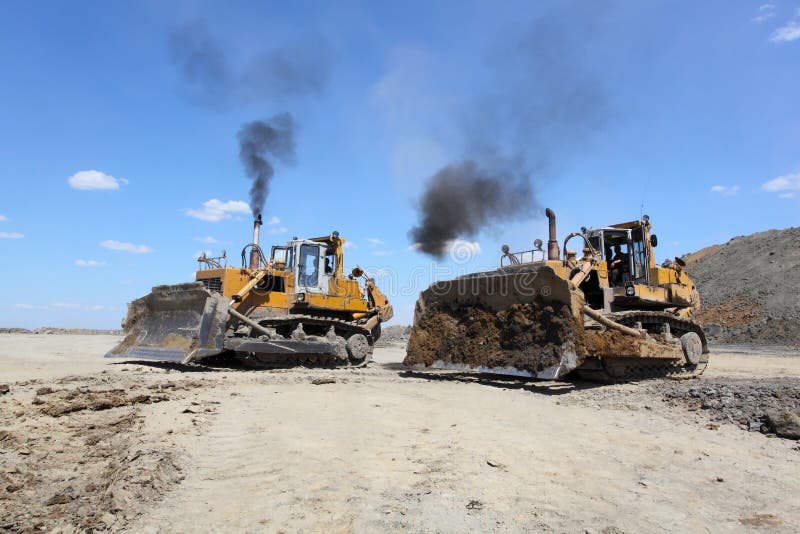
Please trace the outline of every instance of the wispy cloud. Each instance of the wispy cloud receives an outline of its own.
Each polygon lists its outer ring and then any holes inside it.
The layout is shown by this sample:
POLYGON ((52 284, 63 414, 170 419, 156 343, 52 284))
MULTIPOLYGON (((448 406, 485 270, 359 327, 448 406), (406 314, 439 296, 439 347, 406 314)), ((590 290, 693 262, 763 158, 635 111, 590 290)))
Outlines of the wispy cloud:
POLYGON ((136 245, 131 243, 112 240, 107 240, 100 243, 100 246, 111 250, 127 252, 135 254, 141 254, 153 252, 153 249, 145 245, 136 245))
POLYGON ((376 250, 372 251, 372 254, 376 256, 387 256, 392 255, 392 251, 382 250, 376 250))
POLYGON ((118 190, 121 184, 128 184, 128 180, 121 178, 116 178, 112 176, 96 170, 89 170, 85 171, 79 171, 68 178, 68 183, 73 189, 80 190, 118 190))
POLYGON ((740 186, 736 185, 727 186, 725 185, 715 185, 711 187, 710 192, 719 194, 723 196, 732 196, 737 194, 740 190, 740 186))
POLYGON ((351 249, 355 250, 359 248, 358 247, 356 243, 351 241, 347 241, 343 244, 343 248, 346 249, 351 249))
POLYGON ((782 26, 773 31, 770 36, 770 40, 775 43, 785 43, 794 41, 800 38, 800 8, 796 8, 792 18, 789 20, 782 26))
POLYGON ((5 215, 0 214, 0 222, 4 222, 9 220, 8 219, 5 215))
POLYGON ((272 216, 267 222, 268 225, 276 225, 280 224, 281 220, 280 218, 276 216, 272 216))
POLYGON ((276 227, 270 227, 268 230, 269 234, 276 235, 285 234, 289 231, 287 227, 283 226, 278 226, 276 227))
POLYGON ((782 199, 795 199, 800 191, 800 172, 796 173, 779 176, 762 184, 761 189, 768 192, 778 193, 778 197, 782 199))
POLYGON ((106 261, 99 261, 91 259, 87 260, 81 259, 76 259, 74 264, 79 267, 102 267, 106 265, 106 261))
POLYGON ((767 3, 761 5, 758 9, 758 13, 755 17, 751 19, 752 22, 761 23, 774 16, 775 14, 775 5, 771 3, 767 3))
POLYGON ((210 222, 217 222, 224 219, 231 219, 233 214, 249 214, 251 211, 249 205, 245 201, 232 200, 224 202, 218 199, 210 199, 202 204, 202 207, 198 209, 186 209, 185 212, 188 216, 198 219, 210 222))
POLYGON ((366 240, 370 245, 371 246, 376 247, 384 244, 384 241, 379 238, 373 237, 369 238, 366 238, 366 240))
POLYGON ((216 238, 209 236, 205 236, 207 237, 198 237, 194 238, 195 241, 200 242, 206 244, 216 244, 219 242, 216 238))
POLYGON ((20 239, 24 238, 24 235, 20 233, 16 232, 0 232, 0 239, 20 239))
POLYGON ((775 43, 782 43, 794 41, 800 38, 800 25, 795 21, 789 21, 783 26, 775 30, 770 36, 770 40, 775 43))

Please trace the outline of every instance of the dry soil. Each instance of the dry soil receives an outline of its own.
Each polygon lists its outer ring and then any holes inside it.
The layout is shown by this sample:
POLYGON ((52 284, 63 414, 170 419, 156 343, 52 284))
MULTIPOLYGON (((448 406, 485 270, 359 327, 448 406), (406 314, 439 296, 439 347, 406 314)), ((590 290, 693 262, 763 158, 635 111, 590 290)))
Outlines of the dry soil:
POLYGON ((730 388, 732 392, 787 385, 790 395, 799 391, 800 354, 741 347, 716 351, 702 380, 598 386, 584 383, 541 383, 440 371, 422 374, 402 368, 403 347, 379 348, 374 365, 358 370, 312 370, 246 371, 107 360, 100 357, 118 338, 102 336, 2 334, 0 346, 0 398, 0 531, 70 531, 87 529, 144 532, 242 531, 255 532, 511 531, 596 532, 799 531, 800 527, 799 443, 747 430, 741 422, 680 393, 680 388, 730 388))

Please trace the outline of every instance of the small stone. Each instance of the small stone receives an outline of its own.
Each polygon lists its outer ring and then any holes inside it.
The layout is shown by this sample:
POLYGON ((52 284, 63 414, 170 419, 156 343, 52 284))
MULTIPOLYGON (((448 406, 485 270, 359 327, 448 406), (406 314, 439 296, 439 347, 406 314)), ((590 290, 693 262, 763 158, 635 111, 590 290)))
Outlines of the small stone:
POLYGON ((725 478, 717 476, 719 477, 716 477, 716 482, 720 483, 725 481, 724 480, 724 479, 725 478))
POLYGON ((8 384, 0 384, 0 395, 4 395, 10 392, 10 388, 8 384))
POLYGON ((497 468, 501 468, 505 467, 502 463, 495 461, 497 460, 488 459, 486 463, 490 466, 493 467, 497 468))
POLYGON ((336 379, 334 378, 316 378, 310 381, 314 385, 331 384, 336 383, 336 379))

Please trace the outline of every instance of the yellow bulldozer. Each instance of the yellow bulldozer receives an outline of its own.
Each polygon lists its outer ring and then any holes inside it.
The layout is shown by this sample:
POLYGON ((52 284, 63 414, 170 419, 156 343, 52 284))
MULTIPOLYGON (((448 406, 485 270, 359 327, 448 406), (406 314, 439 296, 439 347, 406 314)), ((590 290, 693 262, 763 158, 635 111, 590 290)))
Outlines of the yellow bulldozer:
POLYGON ((155 286, 151 293, 128 304, 128 315, 122 322, 124 334, 122 342, 108 353, 107 357, 140 358, 188 363, 202 361, 212 357, 233 357, 243 364, 259 367, 282 367, 298 365, 339 367, 362 366, 370 361, 375 341, 379 338, 382 323, 392 318, 393 310, 387 298, 358 267, 346 276, 344 269, 344 240, 337 231, 326 236, 308 239, 295 238, 283 245, 275 245, 267 256, 259 245, 261 216, 254 221, 254 240, 241 251, 241 268, 227 266, 226 254, 216 257, 200 256, 194 283, 155 286), (359 278, 364 278, 363 286, 359 284, 359 278))
POLYGON ((476 273, 434 284, 419 295, 405 363, 412 366, 470 370, 557 380, 573 372, 582 377, 606 382, 665 376, 690 377, 703 373, 708 361, 708 346, 702 327, 690 318, 700 307, 699 295, 678 257, 657 266, 654 254, 657 238, 646 215, 639 220, 571 233, 564 239, 562 259, 556 232, 556 215, 548 208, 549 238, 546 251, 541 240, 534 241, 534 249, 515 253, 504 245, 498 270, 476 273), (570 242, 581 244, 582 255, 568 248, 570 242))

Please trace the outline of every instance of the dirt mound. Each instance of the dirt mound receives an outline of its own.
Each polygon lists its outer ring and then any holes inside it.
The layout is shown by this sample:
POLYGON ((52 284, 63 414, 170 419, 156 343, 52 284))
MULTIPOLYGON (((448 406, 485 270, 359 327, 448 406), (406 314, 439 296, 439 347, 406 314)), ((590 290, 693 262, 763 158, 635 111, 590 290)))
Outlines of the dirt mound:
POLYGON ((375 346, 378 347, 384 347, 396 345, 404 346, 407 344, 411 334, 412 326, 402 325, 394 325, 383 328, 381 335, 375 346))
POLYGON ((705 248, 683 257, 688 272, 697 285, 701 296, 702 307, 696 318, 705 326, 707 334, 713 341, 727 343, 745 343, 756 342, 795 346, 800 345, 800 245, 800 227, 774 230, 734 238, 724 244, 705 248))
POLYGON ((474 367, 513 367, 520 370, 538 372, 560 363, 565 346, 569 346, 580 356, 586 356, 583 330, 572 315, 568 305, 524 305, 518 304, 496 313, 472 306, 443 310, 430 309, 419 318, 411 333, 404 365, 424 364, 428 366, 440 361, 447 363, 464 364, 474 367))

